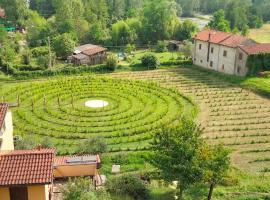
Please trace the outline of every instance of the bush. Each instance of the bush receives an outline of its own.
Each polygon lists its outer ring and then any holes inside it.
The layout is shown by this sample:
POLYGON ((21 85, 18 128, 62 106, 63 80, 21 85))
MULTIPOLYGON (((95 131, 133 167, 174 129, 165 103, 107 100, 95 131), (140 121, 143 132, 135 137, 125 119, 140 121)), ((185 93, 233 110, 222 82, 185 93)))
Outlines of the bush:
POLYGON ((78 148, 78 152, 81 154, 98 154, 102 153, 107 152, 107 145, 104 138, 100 137, 97 137, 89 139, 82 141, 78 148))
POLYGON ((156 52, 160 53, 165 52, 169 51, 168 50, 167 47, 167 43, 164 41, 158 41, 158 43, 156 47, 156 52))
POLYGON ((100 200, 98 199, 107 200, 111 200, 111 198, 109 194, 104 190, 101 189, 96 191, 92 186, 91 188, 92 184, 91 181, 89 179, 79 178, 72 179, 70 179, 67 185, 63 188, 62 189, 63 196, 63 200, 100 200))
POLYGON ((120 195, 128 195, 132 197, 136 200, 140 200, 149 199, 149 191, 146 187, 146 186, 138 177, 126 174, 124 175, 112 178, 107 184, 108 191, 113 194, 120 195))
POLYGON ((114 56, 112 55, 108 57, 106 62, 106 66, 108 70, 114 71, 116 69, 117 65, 117 58, 114 56))
POLYGON ((41 46, 39 47, 33 48, 31 51, 33 57, 36 58, 41 57, 39 56, 44 56, 49 54, 49 48, 46 46, 41 46))
POLYGON ((159 65, 159 63, 158 59, 155 55, 151 54, 147 54, 145 55, 141 58, 141 62, 143 66, 148 67, 148 69, 157 69, 159 65))
POLYGON ((29 136, 25 136, 25 137, 20 139, 16 141, 15 142, 15 149, 22 150, 28 150, 36 148, 38 145, 35 139, 34 140, 32 135, 29 136))

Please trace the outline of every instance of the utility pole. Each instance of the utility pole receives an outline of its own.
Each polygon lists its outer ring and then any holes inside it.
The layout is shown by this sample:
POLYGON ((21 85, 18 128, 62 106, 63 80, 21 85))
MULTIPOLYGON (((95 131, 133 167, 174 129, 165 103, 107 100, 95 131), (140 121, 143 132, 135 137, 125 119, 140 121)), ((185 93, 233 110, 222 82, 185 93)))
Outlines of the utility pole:
POLYGON ((49 51, 49 68, 53 67, 52 66, 52 59, 51 50, 51 46, 50 37, 48 37, 48 41, 49 51))

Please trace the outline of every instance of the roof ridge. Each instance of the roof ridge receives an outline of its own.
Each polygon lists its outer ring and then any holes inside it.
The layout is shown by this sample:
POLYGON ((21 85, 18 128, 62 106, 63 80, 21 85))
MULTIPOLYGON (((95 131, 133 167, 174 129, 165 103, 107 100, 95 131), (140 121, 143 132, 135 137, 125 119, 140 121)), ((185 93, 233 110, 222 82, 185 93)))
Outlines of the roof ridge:
POLYGON ((229 33, 230 35, 222 40, 218 42, 220 43, 217 44, 219 44, 225 41, 235 35, 231 34, 233 33, 229 33))

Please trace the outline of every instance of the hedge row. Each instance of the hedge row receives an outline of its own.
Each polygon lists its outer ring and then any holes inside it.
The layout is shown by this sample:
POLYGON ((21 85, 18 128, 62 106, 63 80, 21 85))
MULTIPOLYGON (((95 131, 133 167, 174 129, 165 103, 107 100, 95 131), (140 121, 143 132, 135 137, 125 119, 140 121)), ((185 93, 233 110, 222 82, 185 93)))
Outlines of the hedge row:
POLYGON ((69 65, 63 68, 55 69, 38 70, 34 71, 21 71, 14 67, 10 64, 8 64, 2 67, 5 72, 19 79, 33 78, 45 76, 67 75, 74 74, 87 73, 91 73, 91 72, 95 73, 112 72, 106 65, 102 64, 103 65, 87 66, 77 66, 69 65))

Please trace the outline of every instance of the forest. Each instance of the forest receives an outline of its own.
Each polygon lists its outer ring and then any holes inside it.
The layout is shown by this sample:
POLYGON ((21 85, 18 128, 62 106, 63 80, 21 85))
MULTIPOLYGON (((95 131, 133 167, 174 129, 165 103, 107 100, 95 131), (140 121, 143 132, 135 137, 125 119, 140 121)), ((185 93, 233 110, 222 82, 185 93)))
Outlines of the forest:
POLYGON ((6 16, 6 20, 12 22, 19 27, 25 27, 29 33, 27 38, 31 46, 39 46, 46 42, 48 36, 57 39, 61 36, 61 39, 71 39, 75 42, 82 43, 95 43, 118 46, 125 45, 130 43, 139 44, 143 44, 154 43, 158 41, 171 38, 180 39, 189 39, 188 36, 183 38, 183 33, 189 29, 192 24, 186 24, 187 27, 180 23, 178 17, 183 16, 192 16, 197 13, 212 14, 220 10, 224 10, 225 18, 229 23, 230 30, 236 32, 262 26, 264 22, 270 21, 270 1, 266 0, 72 0, 68 1, 64 0, 31 0, 27 1, 15 0, 0 0, 0 6, 5 9, 6 16))

